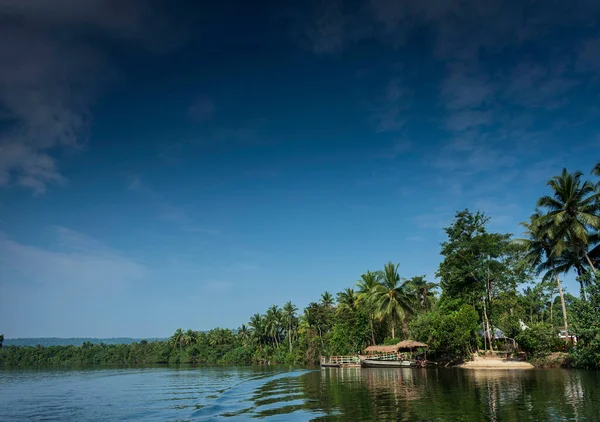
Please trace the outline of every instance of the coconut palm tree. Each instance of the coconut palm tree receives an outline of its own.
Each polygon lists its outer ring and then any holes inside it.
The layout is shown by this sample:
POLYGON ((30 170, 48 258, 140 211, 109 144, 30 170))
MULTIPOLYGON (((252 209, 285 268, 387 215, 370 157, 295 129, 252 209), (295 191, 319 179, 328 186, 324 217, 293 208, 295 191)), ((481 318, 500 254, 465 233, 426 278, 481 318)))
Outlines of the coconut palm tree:
POLYGON ((414 292, 415 298, 415 302, 424 310, 428 310, 430 307, 432 298, 435 296, 433 290, 437 288, 437 283, 427 282, 427 281, 424 275, 422 276, 415 276, 408 280, 408 289, 414 292))
POLYGON ((252 329, 252 334, 255 341, 258 342, 260 348, 262 349, 263 337, 266 335, 265 328, 264 318, 260 314, 256 313, 250 318, 249 325, 252 329))
POLYGON ((287 301, 289 302, 285 303, 282 309, 283 316, 286 326, 286 337, 288 338, 288 342, 290 353, 292 350, 293 334, 295 330, 296 320, 296 313, 298 309, 291 301, 287 301))
POLYGON ((553 191, 552 197, 548 195, 541 197, 536 205, 547 210, 547 214, 541 217, 544 225, 548 222, 548 231, 551 238, 569 240, 556 243, 558 256, 567 248, 577 249, 577 253, 581 253, 592 271, 595 272, 595 268, 588 254, 590 243, 590 234, 600 228, 600 217, 598 213, 600 209, 600 193, 596 192, 594 185, 588 181, 581 182, 582 173, 578 171, 572 174, 564 168, 561 175, 553 177, 547 184, 553 191))
POLYGON ((241 341, 244 348, 246 348, 248 340, 250 339, 251 335, 251 333, 248 327, 244 324, 242 324, 242 325, 237 331, 237 335, 238 337, 241 341))
POLYGON ((334 303, 334 299, 332 295, 327 291, 326 291, 321 295, 321 299, 320 302, 323 306, 328 307, 333 307, 334 303))
POLYGON ((280 347, 279 346, 280 331, 282 319, 280 310, 277 305, 274 305, 268 309, 265 316, 265 326, 267 335, 270 336, 274 343, 276 348, 280 347))
POLYGON ((525 227, 524 238, 516 239, 515 242, 523 247, 524 253, 522 260, 522 265, 527 265, 534 269, 537 275, 544 273, 544 279, 555 278, 561 301, 564 323, 565 332, 568 333, 568 327, 566 307, 564 296, 557 266, 557 249, 556 245, 560 240, 556 241, 550 237, 548 227, 552 222, 542 218, 543 216, 537 211, 530 216, 529 222, 522 222, 520 226, 525 227))
POLYGON ((337 298, 338 306, 337 311, 340 312, 347 310, 350 311, 354 311, 358 306, 358 293, 353 290, 355 289, 350 288, 346 288, 345 290, 337 294, 338 300, 337 298))
POLYGON ((183 341, 184 334, 182 329, 180 328, 179 327, 171 337, 169 342, 170 342, 173 348, 175 348, 178 344, 179 346, 181 351, 181 348, 183 341))
POLYGON ((182 338, 182 342, 187 346, 197 343, 198 337, 196 332, 190 329, 189 329, 183 334, 182 338))
POLYGON ((356 285, 358 289, 358 300, 359 306, 363 307, 369 316, 369 320, 371 331, 372 345, 376 344, 374 331, 375 309, 373 301, 373 292, 375 287, 379 285, 380 278, 380 274, 367 271, 366 273, 361 275, 361 279, 357 281, 356 285))
POLYGON ((595 166, 594 166, 592 170, 592 174, 599 176, 600 176, 600 161, 598 161, 595 166))
POLYGON ((374 288, 373 295, 373 301, 375 305, 376 314, 381 317, 388 317, 390 320, 392 338, 395 338, 395 324, 400 319, 404 321, 406 314, 411 312, 410 297, 407 295, 405 283, 401 283, 398 271, 399 264, 395 265, 391 262, 388 262, 381 273, 381 280, 379 285, 374 288))

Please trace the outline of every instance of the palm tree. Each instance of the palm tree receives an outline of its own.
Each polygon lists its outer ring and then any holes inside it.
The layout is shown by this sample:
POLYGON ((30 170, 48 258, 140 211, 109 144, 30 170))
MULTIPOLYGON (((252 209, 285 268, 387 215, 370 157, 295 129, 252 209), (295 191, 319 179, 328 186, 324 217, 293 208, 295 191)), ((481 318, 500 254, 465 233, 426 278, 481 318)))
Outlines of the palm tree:
POLYGON ((237 334, 237 335, 241 340, 243 347, 246 348, 248 339, 250 338, 251 334, 250 330, 248 328, 245 324, 241 324, 243 325, 238 329, 237 334))
POLYGON ((598 161, 592 170, 592 174, 597 175, 595 176, 600 176, 600 161, 598 161))
POLYGON ((277 349, 279 346, 279 339, 281 323, 281 313, 277 305, 274 305, 268 309, 265 316, 265 324, 266 332, 273 340, 277 349))
POLYGON ((285 303, 282 309, 284 320, 286 324, 287 328, 286 335, 288 339, 288 343, 290 352, 292 351, 292 338, 294 330, 294 326, 296 323, 296 313, 298 309, 291 301, 287 301, 289 302, 285 303))
POLYGON ((596 192, 594 185, 590 181, 581 182, 582 173, 577 171, 571 175, 565 168, 560 175, 552 178, 547 184, 553 191, 553 196, 544 196, 539 199, 537 205, 547 210, 547 214, 541 217, 544 224, 552 222, 548 227, 550 237, 557 240, 568 238, 568 242, 556 242, 557 251, 559 255, 567 248, 577 249, 578 253, 581 253, 594 273, 595 268, 588 255, 588 251, 590 244, 590 233, 600 228, 600 217, 598 213, 600 209, 600 193, 596 192))
POLYGON ((191 344, 195 344, 197 341, 198 337, 196 332, 190 329, 189 329, 183 334, 182 338, 182 342, 187 346, 191 344))
POLYGON ((403 321, 406 314, 411 311, 410 300, 406 292, 406 284, 400 284, 400 277, 398 273, 399 264, 395 265, 391 262, 385 265, 381 275, 381 281, 379 285, 374 288, 373 295, 373 299, 377 315, 381 317, 390 317, 392 339, 395 338, 395 323, 400 317, 403 321))
POLYGON ((414 291, 416 301, 422 309, 427 310, 429 309, 431 300, 434 296, 433 290, 438 287, 436 283, 427 282, 424 275, 422 276, 416 276, 408 280, 408 288, 414 291))
POLYGON ((323 306, 328 307, 332 307, 334 304, 334 299, 332 295, 327 291, 326 291, 321 295, 321 299, 320 302, 323 306))
POLYGON ((537 210, 530 217, 530 222, 521 222, 521 226, 525 228, 524 238, 516 239, 516 243, 522 246, 524 250, 524 255, 522 259, 522 265, 527 265, 534 269, 535 273, 538 275, 545 272, 544 279, 555 278, 560 296, 563 315, 565 332, 568 333, 568 328, 566 306, 563 292, 557 268, 557 241, 551 238, 547 229, 551 222, 547 222, 537 210))
POLYGON ((358 304, 358 294, 351 288, 346 288, 345 290, 337 294, 338 300, 337 298, 338 306, 337 311, 340 312, 345 311, 343 310, 353 311, 357 308, 358 304))
POLYGON ((181 351, 181 346, 183 341, 184 333, 183 335, 183 330, 179 327, 175 332, 170 338, 170 342, 174 349, 178 344, 180 348, 181 351))
POLYGON ((258 343, 260 348, 262 349, 262 343, 263 337, 266 333, 265 334, 265 329, 264 318, 260 314, 256 313, 250 318, 249 325, 252 329, 252 333, 254 338, 258 343))
POLYGON ((361 279, 356 284, 359 291, 358 299, 359 305, 365 309, 369 316, 370 327, 371 329, 372 345, 376 344, 374 329, 375 310, 373 302, 373 293, 376 286, 379 285, 380 278, 380 274, 367 271, 366 273, 361 275, 361 279))

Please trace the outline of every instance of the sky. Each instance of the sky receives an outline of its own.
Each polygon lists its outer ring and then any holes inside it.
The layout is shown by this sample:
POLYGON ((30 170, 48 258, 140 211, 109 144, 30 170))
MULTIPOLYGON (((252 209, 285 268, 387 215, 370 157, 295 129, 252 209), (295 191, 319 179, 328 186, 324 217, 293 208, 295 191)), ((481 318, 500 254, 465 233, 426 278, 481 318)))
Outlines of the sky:
MULTIPOLYGON (((547 2, 494 0, 263 2, 259 5, 242 1, 192 2, 88 0, 0 0, 0 231, 0 330, 7 337, 168 337, 178 327, 202 330, 218 327, 236 328, 271 305, 292 301, 301 309, 326 290, 334 293, 353 285, 364 271, 381 269, 387 261, 399 262, 401 277, 424 275, 434 281, 443 234, 458 209, 481 210, 491 217, 489 230, 520 234, 518 223, 531 215, 538 197, 549 192, 544 183, 565 167, 588 174, 600 155, 600 3, 592 0, 547 2)), ((578 288, 572 276, 566 276, 566 291, 577 295, 578 288)))

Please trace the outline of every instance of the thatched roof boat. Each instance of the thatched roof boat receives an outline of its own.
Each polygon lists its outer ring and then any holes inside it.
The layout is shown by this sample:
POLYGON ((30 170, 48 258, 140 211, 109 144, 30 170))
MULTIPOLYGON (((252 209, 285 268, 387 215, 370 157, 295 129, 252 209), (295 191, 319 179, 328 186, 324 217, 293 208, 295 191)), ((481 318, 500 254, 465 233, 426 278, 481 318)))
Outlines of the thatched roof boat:
POLYGON ((401 367, 424 366, 424 361, 417 361, 412 353, 414 349, 427 348, 429 345, 413 340, 404 340, 394 345, 380 345, 370 346, 365 349, 367 356, 359 356, 361 362, 361 366, 368 367, 401 367), (408 351, 411 353, 398 353, 401 351, 408 351))
POLYGON ((378 345, 370 346, 365 349, 365 352, 370 354, 375 353, 396 353, 400 350, 410 350, 420 348, 427 348, 429 345, 413 340, 404 340, 394 345, 378 345))

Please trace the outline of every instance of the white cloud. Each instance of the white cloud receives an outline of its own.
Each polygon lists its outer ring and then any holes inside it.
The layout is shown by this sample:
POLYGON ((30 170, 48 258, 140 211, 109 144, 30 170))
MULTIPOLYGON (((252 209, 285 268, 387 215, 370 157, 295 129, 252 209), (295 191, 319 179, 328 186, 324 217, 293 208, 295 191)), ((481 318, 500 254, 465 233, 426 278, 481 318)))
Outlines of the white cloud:
POLYGON ((82 233, 58 226, 55 231, 55 244, 53 248, 41 248, 17 242, 0 234, 0 285, 17 285, 21 290, 48 291, 52 290, 75 296, 86 294, 103 295, 112 294, 132 283, 144 278, 148 273, 147 268, 96 240, 82 233))
POLYGON ((153 13, 139 0, 125 3, 109 0, 92 0, 84 2, 74 0, 34 1, 0 0, 0 53, 3 63, 0 67, 0 118, 2 125, 0 132, 0 186, 16 185, 28 188, 37 194, 45 193, 48 185, 66 182, 60 173, 55 156, 56 149, 76 150, 84 146, 88 137, 91 107, 106 83, 111 79, 110 61, 100 48, 85 40, 87 35, 124 40, 154 51, 160 51, 172 44, 172 37, 162 37, 163 30, 167 28, 161 15, 153 13))

